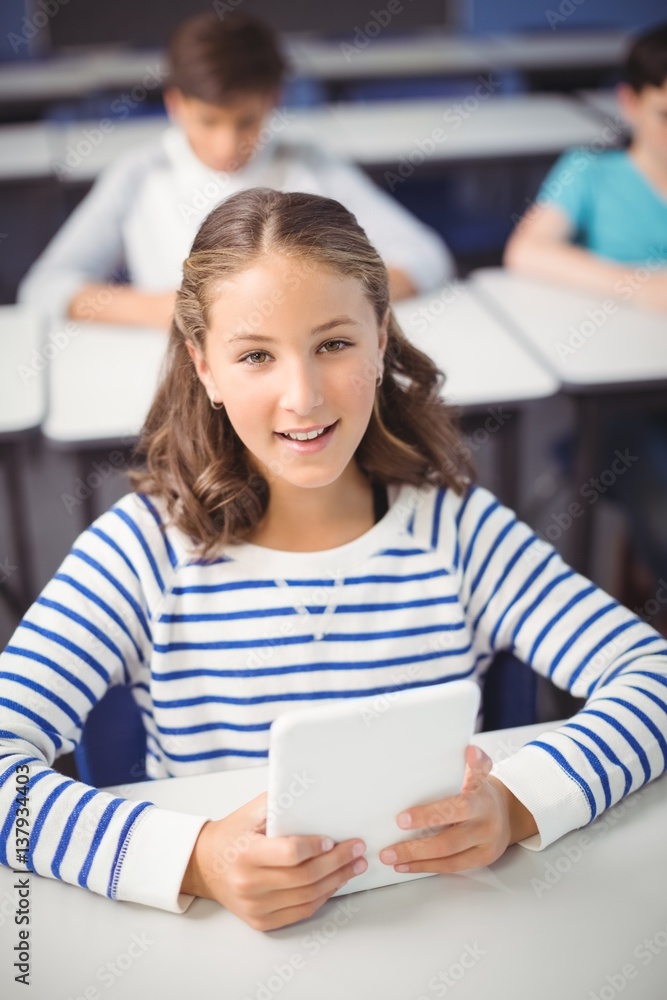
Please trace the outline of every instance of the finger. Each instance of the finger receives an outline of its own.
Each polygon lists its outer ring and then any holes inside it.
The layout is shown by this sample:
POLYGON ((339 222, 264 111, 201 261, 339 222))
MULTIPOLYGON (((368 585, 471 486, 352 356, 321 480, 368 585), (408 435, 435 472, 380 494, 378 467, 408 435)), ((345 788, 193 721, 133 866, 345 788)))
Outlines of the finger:
POLYGON ((274 892, 267 896, 265 902, 272 910, 277 909, 290 905, 297 905, 310 902, 322 897, 333 893, 352 879, 367 870, 368 864, 365 858, 358 858, 336 870, 328 873, 325 877, 315 882, 298 886, 293 886, 274 892))
POLYGON ((353 856, 358 857, 366 851, 365 843, 355 838, 336 845, 330 836, 294 835, 289 837, 259 838, 258 851, 254 859, 259 866, 270 868, 295 868, 312 858, 320 858, 334 852, 333 858, 324 866, 329 869, 338 867, 346 860, 345 851, 358 852, 353 856))
POLYGON ((496 853, 492 857, 489 852, 488 845, 478 844, 462 851, 444 857, 406 862, 399 866, 395 866, 395 870, 405 873, 429 872, 434 873, 454 873, 480 867, 484 867, 492 863, 500 855, 496 853))
POLYGON ((336 890, 332 891, 311 902, 288 906, 254 918, 248 921, 253 928, 263 931, 269 931, 293 924, 301 920, 308 919, 331 897, 336 890))
POLYGON ((287 889, 311 885, 320 881, 332 873, 337 872, 348 865, 352 866, 354 862, 363 857, 366 847, 363 841, 349 840, 336 845, 332 850, 306 860, 296 866, 287 866, 263 867, 262 872, 262 882, 268 891, 287 889))
POLYGON ((486 779, 493 766, 493 762, 489 756, 480 748, 474 745, 468 745, 465 751, 466 769, 463 782, 462 793, 469 793, 477 790, 486 779))
POLYGON ((413 807, 397 816, 396 821, 400 828, 406 830, 428 829, 436 832, 449 825, 465 821, 469 818, 470 804, 470 799, 460 794, 424 805, 413 807))
POLYGON ((383 863, 389 865, 405 864, 414 861, 441 859, 471 848, 477 845, 481 839, 480 830, 472 822, 449 827, 443 832, 437 835, 396 843, 382 849, 379 856, 383 863))

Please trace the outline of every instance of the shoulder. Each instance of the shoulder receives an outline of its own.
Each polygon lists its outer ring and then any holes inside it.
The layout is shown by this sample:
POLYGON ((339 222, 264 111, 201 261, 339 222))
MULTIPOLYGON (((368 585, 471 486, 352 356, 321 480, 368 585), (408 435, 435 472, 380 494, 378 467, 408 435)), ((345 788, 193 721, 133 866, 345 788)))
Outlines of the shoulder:
POLYGON ((169 524, 164 501, 160 498, 132 492, 127 494, 93 522, 77 541, 77 546, 100 560, 113 559, 120 573, 138 578, 146 589, 157 590, 163 595, 169 590, 180 565, 192 556, 187 540, 179 530, 169 524))
POLYGON ((142 142, 120 154, 100 172, 98 181, 108 187, 119 187, 126 188, 140 183, 155 170, 163 169, 168 166, 168 159, 161 137, 142 142))

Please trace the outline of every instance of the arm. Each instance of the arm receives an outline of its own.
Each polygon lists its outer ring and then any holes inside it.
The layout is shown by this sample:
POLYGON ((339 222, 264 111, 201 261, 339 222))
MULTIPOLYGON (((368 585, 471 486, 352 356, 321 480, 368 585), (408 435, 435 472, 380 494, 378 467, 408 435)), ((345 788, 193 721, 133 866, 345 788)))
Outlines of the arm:
POLYGON ((170 325, 175 303, 176 292, 148 293, 128 285, 114 284, 89 283, 77 290, 69 301, 68 316, 73 319, 87 321, 144 326, 167 329, 170 325))
POLYGON ((647 280, 632 280, 638 265, 619 262, 599 256, 584 247, 573 244, 577 217, 581 212, 573 191, 566 190, 569 199, 563 204, 543 200, 532 205, 520 221, 509 239, 504 252, 503 263, 507 268, 530 275, 552 279, 603 295, 631 299, 637 306, 667 311, 667 268, 652 269, 647 280))
POLYGON ((390 270, 390 289, 393 299, 429 291, 441 285, 455 274, 455 265, 450 252, 436 232, 412 215, 395 199, 370 180, 359 168, 341 161, 327 159, 318 172, 324 179, 327 195, 338 200, 353 213, 390 270))
POLYGON ((159 612, 172 569, 163 537, 156 544, 159 528, 132 494, 102 516, 80 536, 60 568, 22 620, 0 660, 0 862, 21 868, 25 863, 17 856, 16 775, 29 774, 29 849, 25 866, 38 874, 85 887, 113 899, 130 900, 181 913, 193 899, 180 894, 181 881, 199 831, 207 818, 158 809, 148 801, 131 801, 65 777, 51 767, 56 757, 75 749, 87 715, 111 684, 145 684, 150 662, 152 621, 159 612), (153 563, 141 544, 147 541, 153 563))
POLYGON ((493 768, 493 773, 535 818, 538 833, 524 844, 539 850, 569 831, 590 823, 595 817, 633 791, 662 774, 667 766, 667 643, 658 633, 596 586, 567 566, 555 550, 482 488, 473 489, 459 509, 459 565, 462 599, 474 633, 476 655, 485 657, 506 648, 559 687, 588 701, 566 725, 535 740, 493 768))
POLYGON ((150 165, 152 153, 146 149, 124 157, 102 172, 90 191, 72 213, 24 278, 18 289, 17 301, 31 305, 53 320, 67 316, 86 321, 129 323, 163 326, 174 294, 152 295, 116 282, 113 277, 126 265, 122 232, 123 221, 137 189, 150 165))

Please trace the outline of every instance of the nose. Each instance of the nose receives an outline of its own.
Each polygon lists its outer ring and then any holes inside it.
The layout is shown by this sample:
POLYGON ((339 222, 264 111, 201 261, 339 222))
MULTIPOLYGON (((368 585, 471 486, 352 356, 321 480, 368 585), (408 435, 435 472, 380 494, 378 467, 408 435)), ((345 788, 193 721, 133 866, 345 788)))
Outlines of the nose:
POLYGON ((319 379, 308 362, 296 361, 285 374, 286 382, 281 396, 280 403, 282 409, 306 416, 316 407, 322 404, 324 397, 320 386, 319 379))

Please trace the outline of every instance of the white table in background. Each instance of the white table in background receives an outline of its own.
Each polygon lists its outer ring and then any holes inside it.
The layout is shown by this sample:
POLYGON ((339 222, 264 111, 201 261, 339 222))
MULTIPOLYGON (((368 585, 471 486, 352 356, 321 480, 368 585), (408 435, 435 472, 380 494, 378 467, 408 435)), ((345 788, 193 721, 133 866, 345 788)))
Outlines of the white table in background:
POLYGON ((34 597, 32 581, 33 569, 27 513, 27 501, 24 484, 26 448, 30 436, 36 432, 43 420, 46 402, 44 370, 46 363, 41 353, 42 326, 37 315, 24 306, 0 306, 0 456, 7 478, 11 530, 17 563, 10 576, 0 581, 0 592, 15 613, 20 616, 34 597), (11 577, 16 573, 16 587, 11 577))
MULTIPOLYGON (((337 103, 306 110, 287 109, 288 123, 280 134, 285 140, 315 142, 336 154, 368 168, 397 165, 401 158, 420 155, 420 145, 432 139, 433 149, 424 156, 427 163, 439 164, 459 161, 555 154, 573 145, 584 145, 603 140, 598 116, 574 99, 552 94, 536 94, 501 96, 482 90, 485 97, 466 110, 465 96, 456 100, 432 99, 378 101, 365 104, 337 103)), ((81 143, 86 151, 78 163, 75 155, 65 177, 69 181, 92 181, 100 170, 128 148, 156 139, 166 127, 167 119, 160 116, 120 122, 109 116, 113 130, 100 134, 99 120, 72 122, 62 130, 59 148, 61 161, 70 147, 76 151, 81 143), (96 147, 85 138, 93 130, 100 140, 96 147)))
POLYGON ((558 391, 558 382, 549 371, 522 346, 473 295, 467 283, 453 282, 434 293, 397 303, 394 309, 396 317, 410 341, 433 359, 446 375, 443 395, 448 402, 463 409, 465 424, 475 440, 475 432, 480 432, 485 440, 495 435, 499 497, 511 508, 517 510, 519 506, 520 423, 523 404, 527 401, 551 396, 558 391))
MULTIPOLYGON (((112 985, 115 1000, 144 1000, 149 994, 171 1000, 191 996, 206 1000, 265 1000, 280 996, 294 1000, 416 1000, 444 995, 445 985, 458 1000, 572 1000, 597 995, 631 962, 636 972, 622 995, 635 1000, 658 1000, 663 997, 666 972, 667 874, 664 831, 667 826, 667 801, 664 775, 582 830, 574 831, 539 853, 514 845, 492 866, 455 875, 440 875, 331 899, 311 919, 268 933, 257 932, 211 900, 195 899, 185 914, 173 914, 136 904, 118 902, 53 879, 31 875, 31 994, 40 999, 89 997, 99 1000, 112 985)), ((116 792, 129 799, 147 799, 164 808, 222 817, 266 789, 266 767, 251 768, 123 786, 116 792)), ((476 735, 474 740, 498 760, 557 723, 476 735)), ((0 935, 0 978, 4 1000, 25 996, 25 988, 11 981, 15 925, 7 920, 0 935)), ((8 915, 18 899, 11 870, 0 866, 0 898, 8 915)))
MULTIPOLYGON (((53 328, 53 334, 61 336, 64 345, 48 365, 49 408, 42 432, 52 447, 74 453, 78 461, 80 477, 84 482, 93 469, 92 460, 107 461, 111 452, 122 448, 127 452, 136 441, 153 399, 168 338, 166 331, 135 327, 83 323, 69 321, 53 328)), ((96 516, 95 491, 91 490, 83 500, 82 512, 87 526, 96 516)))
POLYGON ((53 162, 60 148, 61 138, 61 131, 59 127, 45 122, 4 125, 0 126, 0 182, 20 180, 49 179, 53 176, 53 162))
POLYGON ((579 90, 576 95, 606 122, 611 123, 619 128, 620 134, 624 135, 630 132, 630 125, 623 115, 615 89, 607 89, 603 90, 579 90))
MULTIPOLYGON (((667 318, 664 313, 639 308, 623 301, 572 289, 563 285, 512 273, 503 269, 483 269, 472 274, 471 285, 487 308, 495 312, 498 318, 547 368, 560 383, 561 390, 573 396, 578 407, 577 457, 575 465, 575 483, 581 484, 600 471, 596 466, 600 422, 603 411, 623 405, 633 406, 655 402, 664 406, 667 398, 667 318)), ((576 538, 574 561, 583 572, 587 572, 590 561, 591 534, 588 516, 575 519, 570 530, 576 538)))

